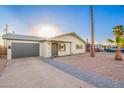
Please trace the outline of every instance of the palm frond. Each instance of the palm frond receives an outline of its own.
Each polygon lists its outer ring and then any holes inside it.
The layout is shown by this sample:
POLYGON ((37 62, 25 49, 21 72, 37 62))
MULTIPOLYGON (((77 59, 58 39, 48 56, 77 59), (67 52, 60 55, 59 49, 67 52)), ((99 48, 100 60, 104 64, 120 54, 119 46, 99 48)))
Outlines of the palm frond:
POLYGON ((114 40, 109 38, 108 40, 107 38, 107 42, 114 43, 115 41, 114 40))

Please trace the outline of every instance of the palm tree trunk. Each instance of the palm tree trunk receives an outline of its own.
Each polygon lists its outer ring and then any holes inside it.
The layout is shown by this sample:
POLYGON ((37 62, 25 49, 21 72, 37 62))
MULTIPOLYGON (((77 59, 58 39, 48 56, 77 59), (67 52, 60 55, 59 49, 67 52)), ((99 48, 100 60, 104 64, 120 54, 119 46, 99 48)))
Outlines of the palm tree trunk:
POLYGON ((119 44, 117 42, 117 47, 115 56, 115 60, 118 60, 122 61, 122 57, 121 52, 119 46, 119 44))
POLYGON ((94 23, 93 14, 92 5, 90 5, 90 11, 91 23, 91 50, 90 55, 91 57, 95 57, 94 42, 94 23))

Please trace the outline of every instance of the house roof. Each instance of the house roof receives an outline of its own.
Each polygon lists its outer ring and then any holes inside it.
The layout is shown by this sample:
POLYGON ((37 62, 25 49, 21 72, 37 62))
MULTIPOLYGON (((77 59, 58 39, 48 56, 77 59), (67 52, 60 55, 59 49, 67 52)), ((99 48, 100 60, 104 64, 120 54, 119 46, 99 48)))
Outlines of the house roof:
POLYGON ((2 36, 3 39, 12 40, 22 40, 35 41, 40 41, 46 39, 42 37, 32 36, 23 35, 15 34, 7 34, 2 36))
POLYGON ((53 37, 54 38, 64 36, 71 35, 76 37, 83 42, 86 43, 85 41, 74 32, 69 32, 71 33, 68 33, 60 35, 53 37))
POLYGON ((85 41, 75 33, 73 32, 69 33, 68 33, 60 35, 50 38, 46 38, 34 36, 25 35, 13 34, 7 34, 2 36, 3 39, 12 40, 23 40, 34 41, 38 41, 51 40, 54 38, 63 36, 70 35, 74 36, 81 40, 81 41, 85 43, 85 41))

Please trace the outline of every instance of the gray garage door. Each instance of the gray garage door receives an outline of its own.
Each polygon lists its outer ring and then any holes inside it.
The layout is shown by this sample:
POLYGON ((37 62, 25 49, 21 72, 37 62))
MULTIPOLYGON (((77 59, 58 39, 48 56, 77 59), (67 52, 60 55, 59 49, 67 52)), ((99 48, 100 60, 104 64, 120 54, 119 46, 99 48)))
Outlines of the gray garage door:
POLYGON ((12 58, 17 58, 28 57, 39 56, 39 44, 31 43, 12 43, 12 58))

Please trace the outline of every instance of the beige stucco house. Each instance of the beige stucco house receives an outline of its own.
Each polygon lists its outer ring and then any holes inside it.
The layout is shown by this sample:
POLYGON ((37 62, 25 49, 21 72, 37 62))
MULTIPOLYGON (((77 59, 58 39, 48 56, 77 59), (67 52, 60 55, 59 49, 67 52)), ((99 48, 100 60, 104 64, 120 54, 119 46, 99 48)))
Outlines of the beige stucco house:
POLYGON ((76 34, 77 33, 71 32, 73 33, 69 33, 65 34, 50 38, 45 38, 33 36, 20 35, 16 34, 9 34, 3 35, 3 37, 2 38, 7 40, 7 59, 17 58, 24 57, 40 56, 45 57, 50 57, 63 56, 76 54, 81 53, 85 53, 85 41, 76 34))

